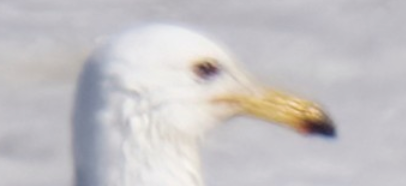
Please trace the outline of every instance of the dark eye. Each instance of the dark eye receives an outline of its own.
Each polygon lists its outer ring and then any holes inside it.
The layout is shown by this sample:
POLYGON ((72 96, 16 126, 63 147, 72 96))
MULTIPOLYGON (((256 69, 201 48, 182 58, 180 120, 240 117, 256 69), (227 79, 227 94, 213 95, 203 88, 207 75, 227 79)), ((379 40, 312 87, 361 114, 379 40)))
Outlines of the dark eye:
POLYGON ((217 75, 217 73, 218 75, 220 70, 217 63, 215 61, 211 60, 204 60, 206 61, 202 61, 194 65, 193 69, 194 73, 198 75, 199 77, 204 79, 208 79, 217 75))

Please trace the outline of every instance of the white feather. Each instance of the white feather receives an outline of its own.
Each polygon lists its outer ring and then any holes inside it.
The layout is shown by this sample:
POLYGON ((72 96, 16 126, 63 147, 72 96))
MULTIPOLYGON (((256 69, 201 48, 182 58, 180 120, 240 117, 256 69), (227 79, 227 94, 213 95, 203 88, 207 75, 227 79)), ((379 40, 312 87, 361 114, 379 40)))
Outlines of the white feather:
POLYGON ((214 106, 209 102, 214 96, 228 92, 248 91, 251 81, 235 66, 233 58, 217 45, 211 41, 193 32, 178 27, 161 25, 155 25, 139 29, 131 30, 114 38, 110 43, 100 49, 87 63, 80 79, 74 114, 74 145, 77 186, 198 186, 203 185, 200 169, 200 164, 198 147, 199 139, 205 132, 221 121, 233 115, 235 111, 231 108, 214 106), (196 61, 205 58, 212 58, 219 62, 222 72, 212 80, 202 80, 194 74, 191 68, 196 61))

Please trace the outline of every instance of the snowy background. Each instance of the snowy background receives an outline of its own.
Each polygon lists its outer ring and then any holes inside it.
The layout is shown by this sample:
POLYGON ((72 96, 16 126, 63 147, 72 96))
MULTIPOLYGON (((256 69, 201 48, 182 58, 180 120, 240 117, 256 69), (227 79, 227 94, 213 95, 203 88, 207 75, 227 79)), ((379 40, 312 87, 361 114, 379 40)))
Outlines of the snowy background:
POLYGON ((291 131, 269 124, 244 118, 233 120, 209 134, 203 148, 206 181, 208 186, 270 186, 406 186, 406 124, 404 119, 406 112, 406 0, 284 0, 256 0, 244 1, 222 0, 215 1, 153 0, 0 0, 0 186, 70 186, 72 173, 69 142, 70 130, 70 114, 76 78, 84 61, 95 46, 108 36, 132 25, 151 22, 173 22, 198 28, 224 42, 258 78, 271 86, 280 87, 321 102, 330 112, 338 127, 339 137, 335 140, 301 136, 291 131))

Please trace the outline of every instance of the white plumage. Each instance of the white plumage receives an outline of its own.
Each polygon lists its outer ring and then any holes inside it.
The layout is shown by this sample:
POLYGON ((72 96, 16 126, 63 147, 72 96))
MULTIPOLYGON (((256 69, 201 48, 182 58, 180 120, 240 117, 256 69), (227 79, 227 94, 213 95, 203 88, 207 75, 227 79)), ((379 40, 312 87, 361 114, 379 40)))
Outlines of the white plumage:
MULTIPOLYGON (((213 42, 195 33, 179 27, 162 25, 154 25, 129 31, 116 37, 110 42, 98 50, 86 65, 80 79, 74 114, 74 149, 77 186, 203 186, 198 147, 199 140, 204 133, 225 119, 243 112, 256 116, 280 122, 295 123, 299 122, 284 119, 285 116, 267 116, 249 108, 250 103, 261 110, 277 110, 280 104, 289 109, 294 107, 284 103, 275 102, 263 96, 266 91, 253 83, 235 64, 235 59, 213 42), (244 97, 256 97, 260 101, 274 104, 272 108, 259 106, 249 101, 244 97)), ((285 110, 287 118, 293 118, 293 114, 285 110)), ((317 111, 316 107, 305 105, 317 111)), ((278 100, 289 99, 284 97, 278 100)), ((272 96, 278 97, 279 93, 272 96)))

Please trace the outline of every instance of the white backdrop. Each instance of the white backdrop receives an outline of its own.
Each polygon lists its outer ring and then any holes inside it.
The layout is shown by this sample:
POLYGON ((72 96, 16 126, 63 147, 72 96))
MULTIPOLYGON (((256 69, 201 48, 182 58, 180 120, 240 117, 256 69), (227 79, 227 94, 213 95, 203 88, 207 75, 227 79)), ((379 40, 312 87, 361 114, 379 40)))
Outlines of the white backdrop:
POLYGON ((217 1, 155 0, 0 0, 0 186, 71 186, 71 165, 69 141, 70 112, 76 78, 84 61, 94 47, 108 36, 132 25, 151 22, 172 22, 196 28, 217 38, 227 45, 255 75, 270 85, 283 88, 319 101, 329 110, 338 127, 339 136, 337 140, 304 137, 285 129, 250 119, 236 119, 209 134, 203 146, 205 175, 208 186, 267 186, 271 185, 286 186, 406 186, 406 124, 404 118, 406 107, 406 1, 396 0, 284 0, 217 1))

